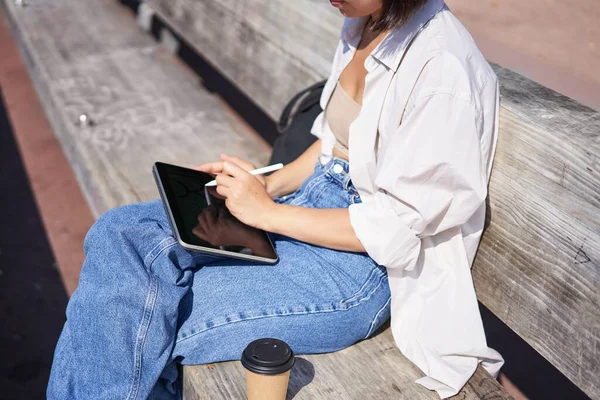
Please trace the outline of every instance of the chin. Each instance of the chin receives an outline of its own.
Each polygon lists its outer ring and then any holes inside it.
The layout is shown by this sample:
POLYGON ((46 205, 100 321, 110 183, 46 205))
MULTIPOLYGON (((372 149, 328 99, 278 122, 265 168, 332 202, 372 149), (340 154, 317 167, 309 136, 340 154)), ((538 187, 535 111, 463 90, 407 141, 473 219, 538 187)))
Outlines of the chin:
POLYGON ((337 5, 335 5, 332 3, 333 6, 338 9, 340 13, 346 17, 352 18, 352 12, 348 10, 348 4, 346 1, 342 1, 341 4, 337 5))

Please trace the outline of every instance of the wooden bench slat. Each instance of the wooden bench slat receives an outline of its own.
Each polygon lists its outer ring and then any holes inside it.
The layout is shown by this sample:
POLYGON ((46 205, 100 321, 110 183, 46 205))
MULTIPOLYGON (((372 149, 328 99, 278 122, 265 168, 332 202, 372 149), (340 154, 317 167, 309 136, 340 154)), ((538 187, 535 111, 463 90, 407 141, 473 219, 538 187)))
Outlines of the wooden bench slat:
POLYGON ((94 215, 98 216, 108 209, 125 204, 159 198, 151 172, 152 164, 158 161, 190 166, 218 159, 221 151, 242 156, 259 166, 268 162, 270 148, 263 142, 256 140, 219 99, 204 89, 195 74, 136 26, 134 15, 113 0, 100 0, 92 2, 39 0, 22 8, 15 6, 14 1, 5 0, 3 4, 21 48, 54 130, 73 168, 94 215), (95 126, 79 127, 76 123, 81 113, 88 114, 95 126))
MULTIPOLYGON (((343 400, 361 400, 402 399, 411 400, 440 399, 436 394, 413 382, 423 375, 417 368, 400 353, 393 341, 390 328, 377 335, 338 352, 313 355, 298 355, 297 363, 292 370, 288 392, 288 397, 297 400, 330 399, 343 400)), ((245 372, 239 361, 187 367, 184 374, 184 398, 188 400, 205 399, 218 400, 241 399, 245 397, 245 372)), ((483 368, 479 368, 464 389, 453 398, 469 400, 482 399, 512 399, 498 383, 483 368)))
MULTIPOLYGON (((600 209, 600 184, 594 158, 600 151, 598 140, 586 140, 580 132, 558 132, 551 126, 541 126, 531 120, 526 121, 504 107, 501 113, 501 133, 490 188, 491 223, 484 235, 473 269, 476 290, 479 300, 591 397, 600 395, 600 209)), ((600 124, 595 116, 587 121, 595 124, 600 134, 600 124)))
POLYGON ((149 5, 223 74, 233 82, 275 120, 279 118, 280 111, 290 98, 303 88, 329 74, 333 55, 336 48, 342 21, 336 10, 327 3, 308 0, 280 1, 266 0, 228 0, 224 1, 168 0, 148 0, 149 5), (273 90, 273 85, 277 85, 277 90, 273 90))

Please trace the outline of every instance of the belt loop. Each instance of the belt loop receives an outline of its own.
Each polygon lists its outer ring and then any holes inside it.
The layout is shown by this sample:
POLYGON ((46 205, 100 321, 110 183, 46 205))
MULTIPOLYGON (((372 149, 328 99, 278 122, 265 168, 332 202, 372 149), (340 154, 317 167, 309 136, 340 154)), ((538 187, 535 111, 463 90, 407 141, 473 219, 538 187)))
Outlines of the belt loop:
POLYGON ((351 179, 349 171, 345 177, 344 182, 344 188, 347 192, 351 184, 351 179))

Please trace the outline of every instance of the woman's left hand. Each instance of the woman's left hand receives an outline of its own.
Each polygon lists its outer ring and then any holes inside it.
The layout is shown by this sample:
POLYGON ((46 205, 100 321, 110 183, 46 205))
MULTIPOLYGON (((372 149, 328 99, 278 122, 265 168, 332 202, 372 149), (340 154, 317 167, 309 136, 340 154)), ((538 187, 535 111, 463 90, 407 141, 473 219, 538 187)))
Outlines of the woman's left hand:
POLYGON ((230 161, 223 162, 223 173, 216 175, 217 188, 216 189, 217 193, 226 198, 225 204, 232 215, 242 222, 259 229, 265 229, 265 222, 276 204, 268 194, 263 184, 254 176, 236 164, 230 161))

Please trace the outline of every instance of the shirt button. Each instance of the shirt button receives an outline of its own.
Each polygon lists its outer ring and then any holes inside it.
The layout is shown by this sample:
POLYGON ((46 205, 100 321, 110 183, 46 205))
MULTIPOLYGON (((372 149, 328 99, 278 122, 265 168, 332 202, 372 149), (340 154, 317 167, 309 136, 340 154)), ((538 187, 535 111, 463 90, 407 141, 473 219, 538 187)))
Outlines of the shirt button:
POLYGON ((342 173, 343 171, 343 167, 341 165, 337 164, 335 164, 333 168, 333 171, 338 174, 342 173))

